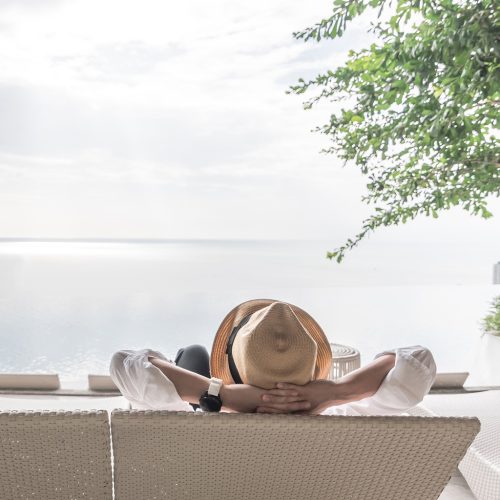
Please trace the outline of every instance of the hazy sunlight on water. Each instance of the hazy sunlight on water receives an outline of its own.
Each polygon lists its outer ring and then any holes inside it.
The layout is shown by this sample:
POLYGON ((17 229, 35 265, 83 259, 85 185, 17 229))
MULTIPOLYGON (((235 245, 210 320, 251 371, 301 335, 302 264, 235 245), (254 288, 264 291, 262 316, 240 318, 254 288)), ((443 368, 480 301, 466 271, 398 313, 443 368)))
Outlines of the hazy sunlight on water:
POLYGON ((312 314, 323 327, 331 340, 358 347, 365 362, 383 349, 412 344, 423 344, 433 349, 440 371, 470 369, 480 332, 479 321, 484 314, 492 297, 500 291, 500 287, 489 285, 406 282, 399 269, 380 259, 377 266, 364 266, 362 255, 339 267, 324 258, 325 243, 313 242, 172 241, 159 243, 61 242, 0 242, 0 356, 0 371, 56 371, 66 380, 82 380, 88 372, 106 372, 110 356, 116 349, 152 347, 172 356, 180 346, 198 342, 210 347, 213 334, 227 312, 238 303, 253 298, 275 298, 297 304, 312 314))

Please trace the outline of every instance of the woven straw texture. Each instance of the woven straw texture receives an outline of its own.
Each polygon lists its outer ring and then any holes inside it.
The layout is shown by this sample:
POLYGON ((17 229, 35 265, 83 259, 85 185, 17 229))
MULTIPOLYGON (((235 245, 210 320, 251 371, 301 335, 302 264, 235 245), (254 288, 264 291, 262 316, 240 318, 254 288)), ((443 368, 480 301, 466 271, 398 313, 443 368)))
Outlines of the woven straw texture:
POLYGON ((5 500, 36 499, 43 500, 65 500, 76 499, 103 500, 112 498, 112 484, 110 450, 109 418, 107 411, 94 411, 90 412, 0 412, 0 499, 5 500))
MULTIPOLYGON (((253 313, 278 301, 271 299, 257 299, 244 302, 237 306, 227 314, 216 333, 212 347, 210 359, 210 371, 212 376, 222 379, 225 384, 229 384, 234 383, 229 368, 226 351, 228 339, 234 327, 238 325, 246 316, 253 313)), ((304 310, 292 304, 288 304, 292 309, 300 322, 317 344, 317 355, 314 379, 325 379, 329 376, 331 367, 332 355, 330 345, 326 336, 319 324, 304 310)))
POLYGON ((359 417, 181 413, 160 411, 116 410, 112 415, 115 480, 115 490, 118 500, 156 499, 253 500, 355 499, 360 500, 426 500, 437 499, 479 429, 479 421, 473 418, 359 417))

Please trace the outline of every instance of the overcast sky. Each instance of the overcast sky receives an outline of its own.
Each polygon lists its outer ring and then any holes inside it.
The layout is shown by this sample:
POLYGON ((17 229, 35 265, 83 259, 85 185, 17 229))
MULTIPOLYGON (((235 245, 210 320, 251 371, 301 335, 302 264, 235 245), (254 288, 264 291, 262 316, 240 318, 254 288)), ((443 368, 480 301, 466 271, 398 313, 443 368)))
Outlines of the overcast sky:
MULTIPOLYGON (((335 158, 318 154, 327 139, 309 131, 328 118, 328 106, 305 112, 299 98, 284 93, 300 77, 310 77, 341 62, 350 48, 359 48, 371 40, 366 33, 369 18, 362 19, 342 40, 317 44, 295 41, 291 34, 329 14, 331 1, 194 1, 0 0, 0 237, 36 237, 279 238, 305 238, 327 240, 334 246, 358 229, 368 210, 360 201, 365 181, 354 168, 343 168, 335 158)), ((500 202, 494 199, 490 207, 498 216, 487 222, 455 210, 438 221, 424 220, 401 228, 384 230, 366 243, 367 250, 371 245, 410 242, 460 248, 473 243, 500 253, 500 202)))

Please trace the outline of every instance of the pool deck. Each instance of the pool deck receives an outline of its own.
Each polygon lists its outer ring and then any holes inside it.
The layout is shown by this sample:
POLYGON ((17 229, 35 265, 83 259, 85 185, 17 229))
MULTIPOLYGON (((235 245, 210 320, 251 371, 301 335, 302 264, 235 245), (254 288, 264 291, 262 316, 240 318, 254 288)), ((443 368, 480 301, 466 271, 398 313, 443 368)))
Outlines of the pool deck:
POLYGON ((15 410, 22 411, 50 411, 93 410, 98 410, 102 409, 110 412, 114 409, 127 409, 131 407, 128 402, 122 395, 90 395, 58 395, 48 394, 44 395, 22 394, 5 394, 0 394, 0 411, 11 411, 15 410))

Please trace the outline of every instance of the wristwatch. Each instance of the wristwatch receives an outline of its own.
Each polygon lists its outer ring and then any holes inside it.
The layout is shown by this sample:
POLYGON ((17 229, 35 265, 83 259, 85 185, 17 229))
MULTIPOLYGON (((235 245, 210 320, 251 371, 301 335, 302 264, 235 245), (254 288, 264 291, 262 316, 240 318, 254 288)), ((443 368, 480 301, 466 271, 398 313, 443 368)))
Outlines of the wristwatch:
POLYGON ((222 380, 215 378, 211 378, 209 386, 208 391, 204 392, 200 398, 199 403, 200 408, 204 411, 209 412, 220 412, 222 405, 222 401, 219 395, 220 390, 223 384, 222 380))

